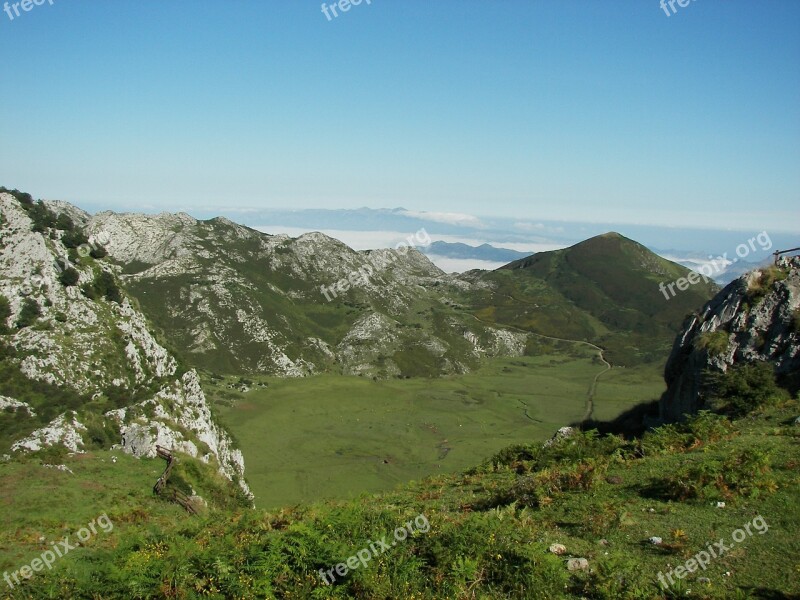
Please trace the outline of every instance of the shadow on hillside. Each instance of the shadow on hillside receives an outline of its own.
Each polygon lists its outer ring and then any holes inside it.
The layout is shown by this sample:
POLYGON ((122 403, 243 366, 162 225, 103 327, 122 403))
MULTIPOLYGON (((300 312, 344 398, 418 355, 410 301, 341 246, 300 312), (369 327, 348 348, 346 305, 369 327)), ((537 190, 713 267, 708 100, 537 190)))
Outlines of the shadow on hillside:
POLYGON ((759 588, 745 587, 741 589, 748 591, 752 596, 754 598, 761 600, 800 600, 800 595, 794 594, 789 594, 776 590, 764 588, 759 588))
POLYGON ((793 371, 793 372, 779 376, 777 381, 780 386, 788 390, 793 398, 798 396, 798 392, 800 392, 800 371, 793 371))
POLYGON ((572 423, 571 425, 584 431, 596 429, 602 434, 608 434, 621 435, 628 439, 642 435, 649 428, 659 424, 659 400, 653 400, 634 407, 626 411, 613 420, 607 421, 590 420, 583 422, 572 423))

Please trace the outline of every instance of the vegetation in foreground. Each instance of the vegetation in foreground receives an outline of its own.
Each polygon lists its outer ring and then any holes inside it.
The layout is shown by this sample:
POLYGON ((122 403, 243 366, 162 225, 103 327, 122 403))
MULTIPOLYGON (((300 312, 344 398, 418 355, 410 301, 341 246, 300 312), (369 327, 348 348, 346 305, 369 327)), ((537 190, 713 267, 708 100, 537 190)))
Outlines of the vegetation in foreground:
MULTIPOLYGON (((390 493, 269 512, 239 508, 213 509, 197 518, 147 495, 145 482, 163 466, 124 457, 124 469, 117 471, 98 466, 107 453, 63 458, 76 475, 57 473, 64 485, 36 483, 34 460, 0 464, 3 499, 2 569, 15 569, 40 554, 48 537, 76 529, 97 513, 107 512, 116 528, 58 561, 51 572, 35 574, 26 584, 0 594, 9 598, 397 598, 409 599, 580 598, 790 598, 800 594, 800 477, 800 425, 796 424, 800 403, 774 387, 770 396, 754 398, 743 417, 740 404, 730 402, 733 394, 759 380, 757 371, 741 371, 720 397, 725 414, 703 412, 682 424, 664 426, 635 439, 578 431, 548 446, 537 444, 511 446, 482 465, 460 475, 433 477, 390 493), (657 576, 671 572, 720 539, 729 545, 736 531, 760 517, 769 529, 755 531, 719 557, 665 589, 657 576), (388 548, 328 586, 320 575, 386 536, 388 548), (392 545, 393 531, 423 514, 431 527, 392 545), (21 492, 46 512, 49 531, 18 500, 21 492), (569 571, 567 560, 585 557, 589 566, 569 571)), ((204 492, 202 470, 189 469, 195 476, 191 488, 204 492)))

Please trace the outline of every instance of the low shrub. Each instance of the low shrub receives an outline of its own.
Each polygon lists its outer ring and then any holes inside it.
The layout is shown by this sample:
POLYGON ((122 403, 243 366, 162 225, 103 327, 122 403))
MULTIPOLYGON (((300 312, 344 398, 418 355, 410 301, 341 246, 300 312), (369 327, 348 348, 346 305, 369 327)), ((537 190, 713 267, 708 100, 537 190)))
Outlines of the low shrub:
POLYGON ((697 349, 706 350, 710 357, 715 357, 720 356, 726 352, 729 346, 729 333, 723 330, 719 330, 712 332, 705 332, 699 335, 696 342, 697 349))
POLYGON ((107 271, 100 271, 91 283, 87 283, 80 287, 86 297, 94 300, 103 297, 109 301, 121 304, 123 299, 122 294, 113 275, 107 271))
POLYGON ((59 276, 59 280, 64 287, 69 287, 74 286, 78 283, 79 279, 79 274, 77 270, 71 267, 69 267, 62 271, 59 276))
POLYGON ((705 444, 718 441, 733 433, 734 427, 730 420, 724 416, 708 411, 700 411, 699 413, 680 423, 663 425, 645 434, 641 441, 641 448, 645 454, 660 454, 690 451, 705 444))
POLYGON ((4 334, 8 332, 7 320, 11 315, 12 313, 9 300, 4 296, 0 295, 0 334, 4 334))
POLYGON ((704 500, 723 498, 728 500, 738 497, 756 498, 763 492, 773 492, 778 488, 772 473, 772 460, 770 454, 756 447, 730 455, 723 459, 698 458, 681 466, 673 473, 664 478, 655 487, 661 490, 661 495, 669 499, 682 501, 695 499, 704 500))
POLYGON ((717 405, 719 409, 734 416, 743 416, 766 405, 773 404, 780 399, 787 396, 787 392, 777 385, 773 368, 770 364, 762 362, 734 365, 724 373, 718 374, 710 373, 706 375, 705 387, 713 405, 717 405))
POLYGON ((38 303, 33 298, 27 298, 23 301, 21 310, 16 323, 18 329, 29 327, 34 324, 41 315, 41 309, 38 303))

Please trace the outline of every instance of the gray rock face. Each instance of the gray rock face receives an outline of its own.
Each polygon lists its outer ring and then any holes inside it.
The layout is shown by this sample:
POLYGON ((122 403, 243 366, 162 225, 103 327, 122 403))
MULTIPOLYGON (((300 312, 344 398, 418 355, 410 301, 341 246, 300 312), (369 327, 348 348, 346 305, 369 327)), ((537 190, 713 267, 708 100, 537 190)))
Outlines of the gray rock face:
MULTIPOLYGON (((159 389, 151 398, 105 415, 119 429, 124 451, 136 456, 155 456, 155 445, 159 444, 185 452, 217 467, 220 473, 238 484, 247 496, 252 496, 244 478, 244 458, 227 433, 215 423, 195 370, 178 377, 176 360, 156 339, 144 314, 125 297, 121 303, 89 298, 76 286, 65 286, 59 280, 60 267, 56 260, 70 253, 55 231, 53 236, 32 231, 32 219, 11 194, 0 193, 0 294, 9 300, 11 315, 5 324, 11 331, 2 338, 19 353, 12 361, 27 378, 70 389, 87 397, 99 398, 111 389, 130 397, 144 389, 159 389), (37 303, 41 312, 34 326, 19 329, 12 327, 19 316, 26 298, 37 303)), ((28 435, 15 439, 11 447, 14 452, 33 452, 60 444, 73 452, 83 452, 87 430, 75 411, 67 411, 38 429, 33 419, 28 435)), ((106 261, 85 265, 75 264, 80 284, 92 282, 95 268, 119 277, 119 268, 106 261)), ((47 206, 57 214, 67 214, 75 223, 89 224, 90 216, 65 202, 48 202, 47 206)), ((26 411, 30 417, 36 417, 36 410, 17 399, 0 396, 0 410, 26 411)), ((170 222, 174 225, 191 220, 189 216, 175 215, 170 222)), ((156 238, 147 238, 153 253, 159 249, 156 238)), ((114 241, 125 244, 128 239, 120 233, 114 241)), ((148 230, 144 227, 138 234, 145 237, 148 230)), ((171 251, 168 242, 162 251, 171 251)))
POLYGON ((779 260, 778 272, 765 269, 755 270, 730 283, 701 310, 700 314, 689 317, 676 340, 665 369, 665 378, 668 388, 660 402, 660 415, 663 421, 673 421, 698 411, 704 404, 702 385, 704 371, 723 372, 735 364, 765 361, 773 364, 778 375, 785 375, 800 369, 800 332, 798 326, 800 303, 800 257, 779 260), (779 280, 769 283, 776 273, 779 280))
POLYGON ((215 423, 196 372, 192 370, 187 372, 183 377, 160 390, 154 397, 132 406, 110 412, 105 415, 117 422, 122 436, 121 448, 132 456, 155 458, 157 445, 185 453, 217 466, 220 474, 237 483, 249 498, 253 496, 244 478, 244 459, 240 450, 234 448, 230 436, 215 423), (187 437, 183 432, 191 432, 191 437, 187 437))
MULTIPOLYGON (((26 299, 35 301, 41 310, 40 327, 28 327, 18 331, 9 339, 22 357, 19 364, 20 370, 29 378, 67 387, 85 395, 98 395, 111 386, 127 389, 144 384, 155 378, 170 377, 176 370, 176 362, 150 333, 145 317, 126 301, 121 304, 93 301, 83 295, 77 286, 66 287, 59 282, 59 266, 56 260, 69 254, 68 248, 59 240, 31 231, 32 221, 11 194, 0 194, 0 293, 10 301, 12 314, 6 325, 14 324, 26 299)), ((80 284, 91 283, 95 274, 90 267, 77 267, 80 284)), ((104 265, 103 269, 110 270, 112 266, 104 265)))
POLYGON ((357 251, 321 233, 308 233, 297 238, 265 234, 221 218, 201 222, 185 214, 138 215, 103 212, 90 218, 86 226, 88 234, 110 240, 104 246, 117 263, 126 267, 120 278, 129 294, 137 298, 145 315, 160 326, 173 347, 182 348, 192 366, 213 370, 228 364, 231 371, 287 377, 302 377, 322 372, 393 378, 403 370, 395 355, 422 351, 437 374, 466 372, 482 356, 519 356, 524 353, 527 336, 486 325, 467 315, 433 317, 434 313, 447 312, 452 293, 478 285, 447 276, 416 249, 357 251), (423 320, 425 325, 413 328, 402 325, 423 320), (347 280, 347 289, 333 288, 347 280), (344 302, 347 308, 334 308, 344 302))

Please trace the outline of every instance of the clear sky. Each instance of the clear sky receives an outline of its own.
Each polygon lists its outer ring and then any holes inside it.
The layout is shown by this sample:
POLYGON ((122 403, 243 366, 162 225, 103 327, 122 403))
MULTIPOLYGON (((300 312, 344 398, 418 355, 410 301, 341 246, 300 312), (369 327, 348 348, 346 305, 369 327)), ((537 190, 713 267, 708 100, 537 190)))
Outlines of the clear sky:
POLYGON ((530 218, 800 230, 800 3, 796 0, 694 0, 667 17, 658 0, 370 0, 328 21, 317 0, 53 0, 13 18, 0 12, 0 185, 22 188, 38 197, 65 199, 84 206, 161 208, 224 207, 323 208, 388 207, 530 218))

